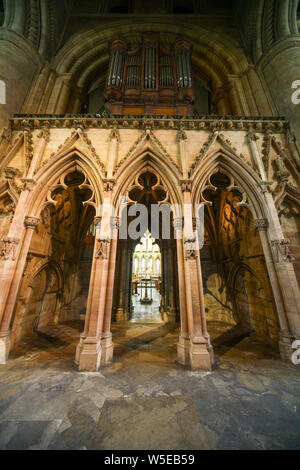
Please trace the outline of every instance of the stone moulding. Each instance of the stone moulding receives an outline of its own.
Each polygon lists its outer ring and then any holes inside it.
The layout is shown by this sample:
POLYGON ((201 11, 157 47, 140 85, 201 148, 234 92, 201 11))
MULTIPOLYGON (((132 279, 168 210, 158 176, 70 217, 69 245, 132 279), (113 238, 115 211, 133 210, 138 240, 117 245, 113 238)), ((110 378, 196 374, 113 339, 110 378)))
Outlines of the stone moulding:
POLYGON ((190 130, 227 131, 255 130, 257 132, 287 133, 289 130, 289 122, 283 117, 262 117, 240 116, 193 116, 189 117, 175 116, 124 116, 100 117, 96 115, 49 115, 29 114, 25 115, 17 114, 10 121, 12 130, 36 129, 43 128, 46 122, 48 127, 53 128, 77 128, 79 125, 86 129, 100 128, 107 129, 139 129, 144 130, 151 117, 151 129, 172 129, 180 131, 190 130))

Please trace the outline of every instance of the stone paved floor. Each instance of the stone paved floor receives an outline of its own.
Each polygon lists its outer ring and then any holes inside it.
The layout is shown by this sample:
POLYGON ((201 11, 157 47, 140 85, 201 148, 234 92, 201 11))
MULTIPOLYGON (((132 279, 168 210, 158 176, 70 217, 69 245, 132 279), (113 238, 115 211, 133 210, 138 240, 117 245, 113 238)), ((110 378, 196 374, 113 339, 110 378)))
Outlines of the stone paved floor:
POLYGON ((218 323, 209 325, 215 347, 216 365, 213 373, 199 373, 186 370, 175 363, 178 330, 162 324, 148 325, 128 323, 113 327, 115 347, 115 362, 98 373, 78 373, 73 363, 74 349, 82 325, 78 324, 62 325, 49 332, 50 336, 38 337, 19 346, 7 365, 0 366, 0 449, 182 449, 186 450, 203 449, 300 449, 300 366, 288 366, 280 362, 275 352, 252 337, 248 338, 235 338, 218 323))

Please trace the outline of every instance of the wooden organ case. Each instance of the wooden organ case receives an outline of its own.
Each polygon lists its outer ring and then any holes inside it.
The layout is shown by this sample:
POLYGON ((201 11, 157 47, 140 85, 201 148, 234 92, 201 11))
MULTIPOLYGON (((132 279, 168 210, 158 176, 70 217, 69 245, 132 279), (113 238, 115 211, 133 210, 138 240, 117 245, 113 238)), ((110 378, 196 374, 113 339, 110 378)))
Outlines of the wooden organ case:
POLYGON ((142 41, 140 46, 134 50, 130 50, 126 41, 122 38, 117 38, 111 43, 109 68, 107 77, 105 93, 105 107, 108 114, 125 115, 137 115, 141 114, 152 115, 192 115, 195 98, 192 81, 191 68, 191 56, 192 48, 190 43, 184 38, 179 37, 168 50, 160 42, 159 34, 149 32, 142 35, 142 41))

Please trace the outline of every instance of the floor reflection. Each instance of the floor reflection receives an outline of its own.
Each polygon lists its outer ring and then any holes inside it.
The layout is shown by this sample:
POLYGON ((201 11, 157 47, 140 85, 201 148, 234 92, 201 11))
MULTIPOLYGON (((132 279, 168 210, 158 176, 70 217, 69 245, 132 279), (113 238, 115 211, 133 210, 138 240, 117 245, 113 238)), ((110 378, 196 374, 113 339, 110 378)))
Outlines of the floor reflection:
POLYGON ((160 312, 161 300, 161 295, 157 289, 152 289, 152 304, 142 304, 141 301, 142 296, 140 292, 132 296, 132 302, 133 308, 131 317, 130 321, 136 323, 138 322, 143 323, 163 323, 163 318, 160 312))

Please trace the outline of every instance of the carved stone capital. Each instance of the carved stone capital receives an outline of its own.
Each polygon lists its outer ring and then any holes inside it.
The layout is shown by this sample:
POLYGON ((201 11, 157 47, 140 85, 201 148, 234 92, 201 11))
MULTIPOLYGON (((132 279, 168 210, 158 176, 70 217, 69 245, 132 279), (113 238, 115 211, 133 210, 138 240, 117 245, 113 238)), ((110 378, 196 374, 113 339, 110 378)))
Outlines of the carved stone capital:
POLYGON ((259 139, 258 138, 254 132, 250 130, 247 134, 247 137, 249 141, 249 143, 251 142, 255 142, 259 139))
POLYGON ((40 223, 40 219, 36 217, 27 216, 26 218, 25 216, 24 224, 26 228, 36 229, 39 225, 40 223))
POLYGON ((110 218, 110 225, 112 230, 118 230, 120 226, 120 218, 115 216, 110 218))
POLYGON ((259 231, 263 231, 264 232, 268 230, 269 224, 268 219, 256 219, 255 221, 254 219, 254 224, 255 230, 259 232, 259 231))
POLYGON ((173 226, 175 231, 182 231, 183 227, 183 217, 175 217, 173 220, 173 226))
POLYGON ((26 178, 22 178, 21 180, 24 185, 24 190, 26 190, 31 191, 36 183, 34 180, 35 179, 26 178))
POLYGON ((1 244, 0 258, 1 258, 5 260, 10 260, 14 261, 15 260, 17 248, 19 243, 19 239, 14 238, 10 237, 6 237, 2 239, 1 244))
POLYGON ((99 224, 101 224, 102 218, 101 216, 95 216, 94 219, 94 225, 97 226, 99 224))

